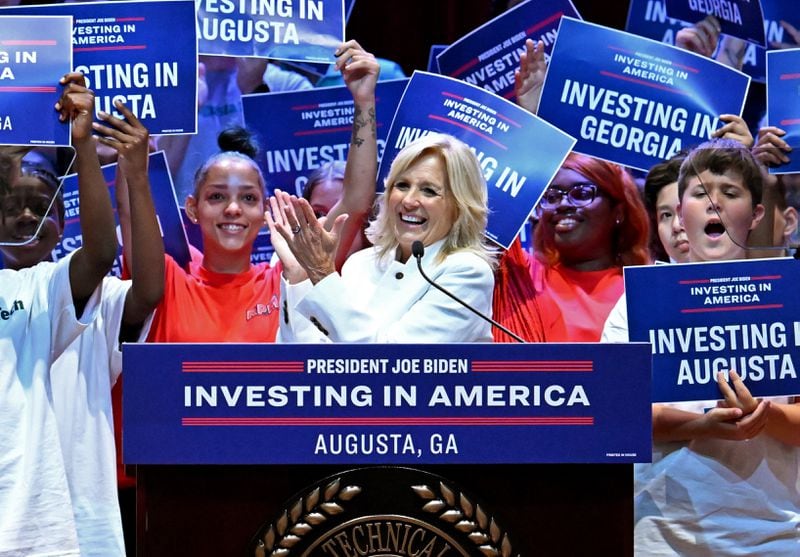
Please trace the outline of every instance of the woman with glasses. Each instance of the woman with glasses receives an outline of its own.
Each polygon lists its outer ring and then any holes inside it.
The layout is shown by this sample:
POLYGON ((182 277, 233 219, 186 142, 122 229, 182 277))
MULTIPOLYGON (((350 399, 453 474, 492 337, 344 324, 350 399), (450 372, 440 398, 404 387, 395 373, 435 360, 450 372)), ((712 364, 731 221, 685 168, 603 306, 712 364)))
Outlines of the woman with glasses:
MULTIPOLYGON (((623 292, 622 266, 649 263, 648 238, 648 218, 632 177, 618 165, 574 153, 569 156, 544 193, 536 211, 538 222, 534 235, 535 256, 523 252, 518 242, 504 255, 496 280, 494 314, 496 319, 529 340, 587 342, 598 341, 608 314, 623 292)), ((495 332, 495 340, 509 340, 503 333, 495 332)))

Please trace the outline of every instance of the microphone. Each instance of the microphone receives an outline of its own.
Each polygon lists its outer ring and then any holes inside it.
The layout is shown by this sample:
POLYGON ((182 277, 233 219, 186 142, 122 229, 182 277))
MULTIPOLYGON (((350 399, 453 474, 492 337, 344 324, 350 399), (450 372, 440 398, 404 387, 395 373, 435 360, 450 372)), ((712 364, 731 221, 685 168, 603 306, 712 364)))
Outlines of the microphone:
POLYGON ((412 243, 412 254, 417 262, 417 266, 422 277, 432 286, 491 324, 520 343, 525 343, 526 341, 496 321, 480 312, 429 278, 423 270, 421 260, 424 254, 424 246, 422 242, 418 240, 412 243))

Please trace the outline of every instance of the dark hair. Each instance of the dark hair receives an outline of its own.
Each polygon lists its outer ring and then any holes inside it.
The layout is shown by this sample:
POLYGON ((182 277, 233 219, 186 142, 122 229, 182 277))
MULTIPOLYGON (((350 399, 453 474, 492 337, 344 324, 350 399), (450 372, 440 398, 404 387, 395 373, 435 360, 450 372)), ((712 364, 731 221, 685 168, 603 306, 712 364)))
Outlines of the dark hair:
POLYGON ((689 153, 681 166, 678 180, 679 198, 682 198, 687 187, 689 179, 707 170, 714 174, 719 175, 729 172, 734 172, 742 178, 744 186, 750 191, 754 207, 762 201, 763 184, 762 165, 747 148, 737 141, 726 139, 713 139, 700 145, 689 153))
POLYGON ((315 169, 309 176, 304 188, 302 197, 310 202, 313 191, 321 182, 328 180, 344 180, 345 168, 346 165, 344 161, 330 161, 315 169))
POLYGON ((684 149, 669 159, 653 166, 646 176, 643 191, 643 197, 650 221, 650 250, 653 257, 658 260, 669 261, 669 257, 658 235, 658 196, 663 188, 673 183, 677 183, 681 165, 689 151, 684 149))
POLYGON ((262 189, 266 196, 266 183, 262 172, 255 159, 258 153, 258 145, 251 133, 244 128, 237 126, 222 131, 218 137, 218 144, 221 151, 205 161, 195 173, 193 194, 196 198, 199 194, 199 187, 204 181, 211 167, 218 162, 225 159, 236 159, 248 162, 257 172, 262 189))
POLYGON ((645 205, 649 212, 654 213, 657 207, 657 201, 658 195, 663 188, 672 183, 677 183, 681 166, 689 151, 681 151, 669 159, 659 163, 651 167, 645 179, 643 193, 645 205))
POLYGON ((253 134, 248 130, 240 126, 234 126, 224 130, 218 135, 217 142, 219 147, 222 152, 237 152, 245 155, 255 160, 258 154, 259 146, 253 134))

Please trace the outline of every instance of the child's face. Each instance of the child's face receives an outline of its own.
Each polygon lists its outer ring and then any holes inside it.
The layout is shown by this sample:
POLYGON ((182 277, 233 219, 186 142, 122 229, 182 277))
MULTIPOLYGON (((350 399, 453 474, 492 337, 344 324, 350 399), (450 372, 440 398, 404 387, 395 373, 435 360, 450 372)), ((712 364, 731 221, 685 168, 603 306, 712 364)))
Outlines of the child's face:
POLYGON ((659 189, 656 200, 656 211, 657 233, 660 241, 666 252, 671 259, 679 263, 684 263, 688 261, 689 251, 689 244, 686 236, 686 232, 681 224, 677 209, 678 205, 678 187, 677 182, 673 182, 659 189))
POLYGON ((238 253, 245 252, 248 258, 259 231, 264 225, 264 196, 258 173, 250 163, 237 159, 227 158, 217 162, 209 169, 206 177, 198 192, 198 198, 191 197, 187 199, 187 212, 196 224, 199 224, 203 235, 204 251, 208 252, 211 248, 224 252, 238 253))
POLYGON ((715 174, 705 169, 700 175, 689 178, 679 209, 690 247, 689 257, 690 261, 707 261, 741 259, 746 257, 746 245, 749 232, 756 226, 763 216, 764 210, 762 205, 753 206, 751 194, 738 173, 730 171, 723 174, 715 174))
POLYGON ((56 204, 47 212, 55 193, 49 184, 34 176, 20 176, 10 189, 8 194, 0 198, 0 241, 22 245, 0 247, 6 267, 17 269, 27 268, 40 262, 51 259, 52 252, 60 238, 63 227, 56 204))

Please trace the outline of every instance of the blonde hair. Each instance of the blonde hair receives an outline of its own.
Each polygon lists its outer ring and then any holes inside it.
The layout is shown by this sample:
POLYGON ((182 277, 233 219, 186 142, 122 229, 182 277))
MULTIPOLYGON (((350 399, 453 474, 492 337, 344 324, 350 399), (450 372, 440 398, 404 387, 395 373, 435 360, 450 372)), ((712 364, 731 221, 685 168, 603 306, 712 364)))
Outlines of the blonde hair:
POLYGON ((378 250, 381 258, 395 251, 398 246, 398 240, 390 223, 386 202, 400 176, 421 159, 429 155, 435 155, 442 161, 445 171, 445 194, 452 201, 455 217, 438 257, 439 262, 456 251, 470 251, 493 265, 492 253, 483 241, 488 215, 488 203, 487 186, 476 156, 465 143, 449 135, 437 133, 431 133, 417 139, 402 149, 394 159, 385 182, 385 192, 378 202, 378 215, 366 230, 366 235, 378 250))

